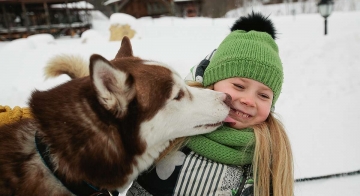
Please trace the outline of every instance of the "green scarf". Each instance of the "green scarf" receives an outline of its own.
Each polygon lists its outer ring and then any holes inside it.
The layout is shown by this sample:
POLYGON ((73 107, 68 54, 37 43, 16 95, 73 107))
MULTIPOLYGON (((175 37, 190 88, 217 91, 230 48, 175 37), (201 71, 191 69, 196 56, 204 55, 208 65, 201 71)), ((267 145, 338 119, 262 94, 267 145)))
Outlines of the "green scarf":
POLYGON ((214 161, 225 164, 234 165, 240 165, 251 164, 253 157, 255 145, 255 135, 252 129, 250 128, 239 130, 224 126, 222 126, 215 131, 207 134, 194 136, 190 138, 190 141, 186 144, 190 149, 198 154, 207 158, 214 161))

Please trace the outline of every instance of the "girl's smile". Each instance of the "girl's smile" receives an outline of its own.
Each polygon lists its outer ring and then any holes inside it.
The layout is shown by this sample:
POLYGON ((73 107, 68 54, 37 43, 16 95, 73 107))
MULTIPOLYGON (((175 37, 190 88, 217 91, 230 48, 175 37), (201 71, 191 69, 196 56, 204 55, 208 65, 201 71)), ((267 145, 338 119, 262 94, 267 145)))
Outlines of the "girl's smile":
POLYGON ((238 129, 246 128, 265 121, 269 114, 272 102, 273 94, 269 87, 257 81, 251 79, 245 78, 238 78, 230 78, 219 81, 214 84, 214 90, 217 91, 228 93, 232 98, 231 102, 232 106, 227 119, 225 120, 229 125, 231 127, 238 129))
POLYGON ((229 115, 234 117, 236 118, 243 119, 247 120, 253 116, 249 114, 240 110, 237 110, 233 108, 231 108, 229 115))

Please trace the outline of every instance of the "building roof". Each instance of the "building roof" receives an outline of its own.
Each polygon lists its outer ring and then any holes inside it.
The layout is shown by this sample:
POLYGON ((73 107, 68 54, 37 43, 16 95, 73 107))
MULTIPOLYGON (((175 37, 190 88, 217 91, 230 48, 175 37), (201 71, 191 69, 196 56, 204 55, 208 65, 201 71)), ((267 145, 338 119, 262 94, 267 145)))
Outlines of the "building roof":
MULTIPOLYGON (((23 3, 27 4, 36 3, 41 3, 45 2, 50 3, 64 3, 67 1, 63 0, 0 0, 0 3, 12 3, 16 4, 23 3)), ((68 0, 68 3, 82 1, 84 0, 68 0)))
POLYGON ((103 3, 105 6, 106 6, 113 3, 121 1, 122 0, 108 0, 103 3))
MULTIPOLYGON (((85 1, 81 1, 80 2, 72 3, 68 3, 67 6, 69 9, 94 9, 94 6, 91 4, 85 1)), ((64 8, 65 3, 60 3, 62 4, 55 4, 51 5, 51 8, 64 8)))

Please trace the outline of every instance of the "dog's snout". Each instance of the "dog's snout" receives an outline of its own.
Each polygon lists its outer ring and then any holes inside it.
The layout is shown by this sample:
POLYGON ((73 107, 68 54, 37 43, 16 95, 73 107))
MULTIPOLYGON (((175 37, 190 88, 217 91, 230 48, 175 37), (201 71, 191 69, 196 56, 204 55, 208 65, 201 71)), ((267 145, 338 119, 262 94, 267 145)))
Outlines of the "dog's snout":
POLYGON ((229 94, 225 93, 225 97, 223 101, 227 106, 231 107, 232 105, 232 98, 229 94))

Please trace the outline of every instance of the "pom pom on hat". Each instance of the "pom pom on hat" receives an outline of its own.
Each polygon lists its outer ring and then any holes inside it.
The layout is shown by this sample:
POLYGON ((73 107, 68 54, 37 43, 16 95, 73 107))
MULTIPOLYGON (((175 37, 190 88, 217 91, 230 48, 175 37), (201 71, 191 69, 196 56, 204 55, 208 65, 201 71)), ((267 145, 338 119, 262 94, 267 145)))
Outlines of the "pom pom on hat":
POLYGON ((203 82, 204 86, 208 86, 225 79, 235 77, 240 77, 252 79, 261 82, 270 88, 274 94, 272 105, 273 107, 280 94, 283 81, 283 70, 281 61, 278 52, 278 48, 274 40, 276 31, 271 21, 259 13, 258 14, 252 13, 246 17, 242 17, 236 21, 231 29, 232 31, 222 42, 215 53, 204 73, 203 82))
POLYGON ((231 28, 231 31, 239 30, 243 30, 247 32, 251 31, 251 30, 268 33, 275 41, 276 37, 276 30, 271 20, 259 13, 256 13, 252 12, 252 14, 249 14, 248 17, 243 16, 241 17, 236 21, 235 22, 231 28))

